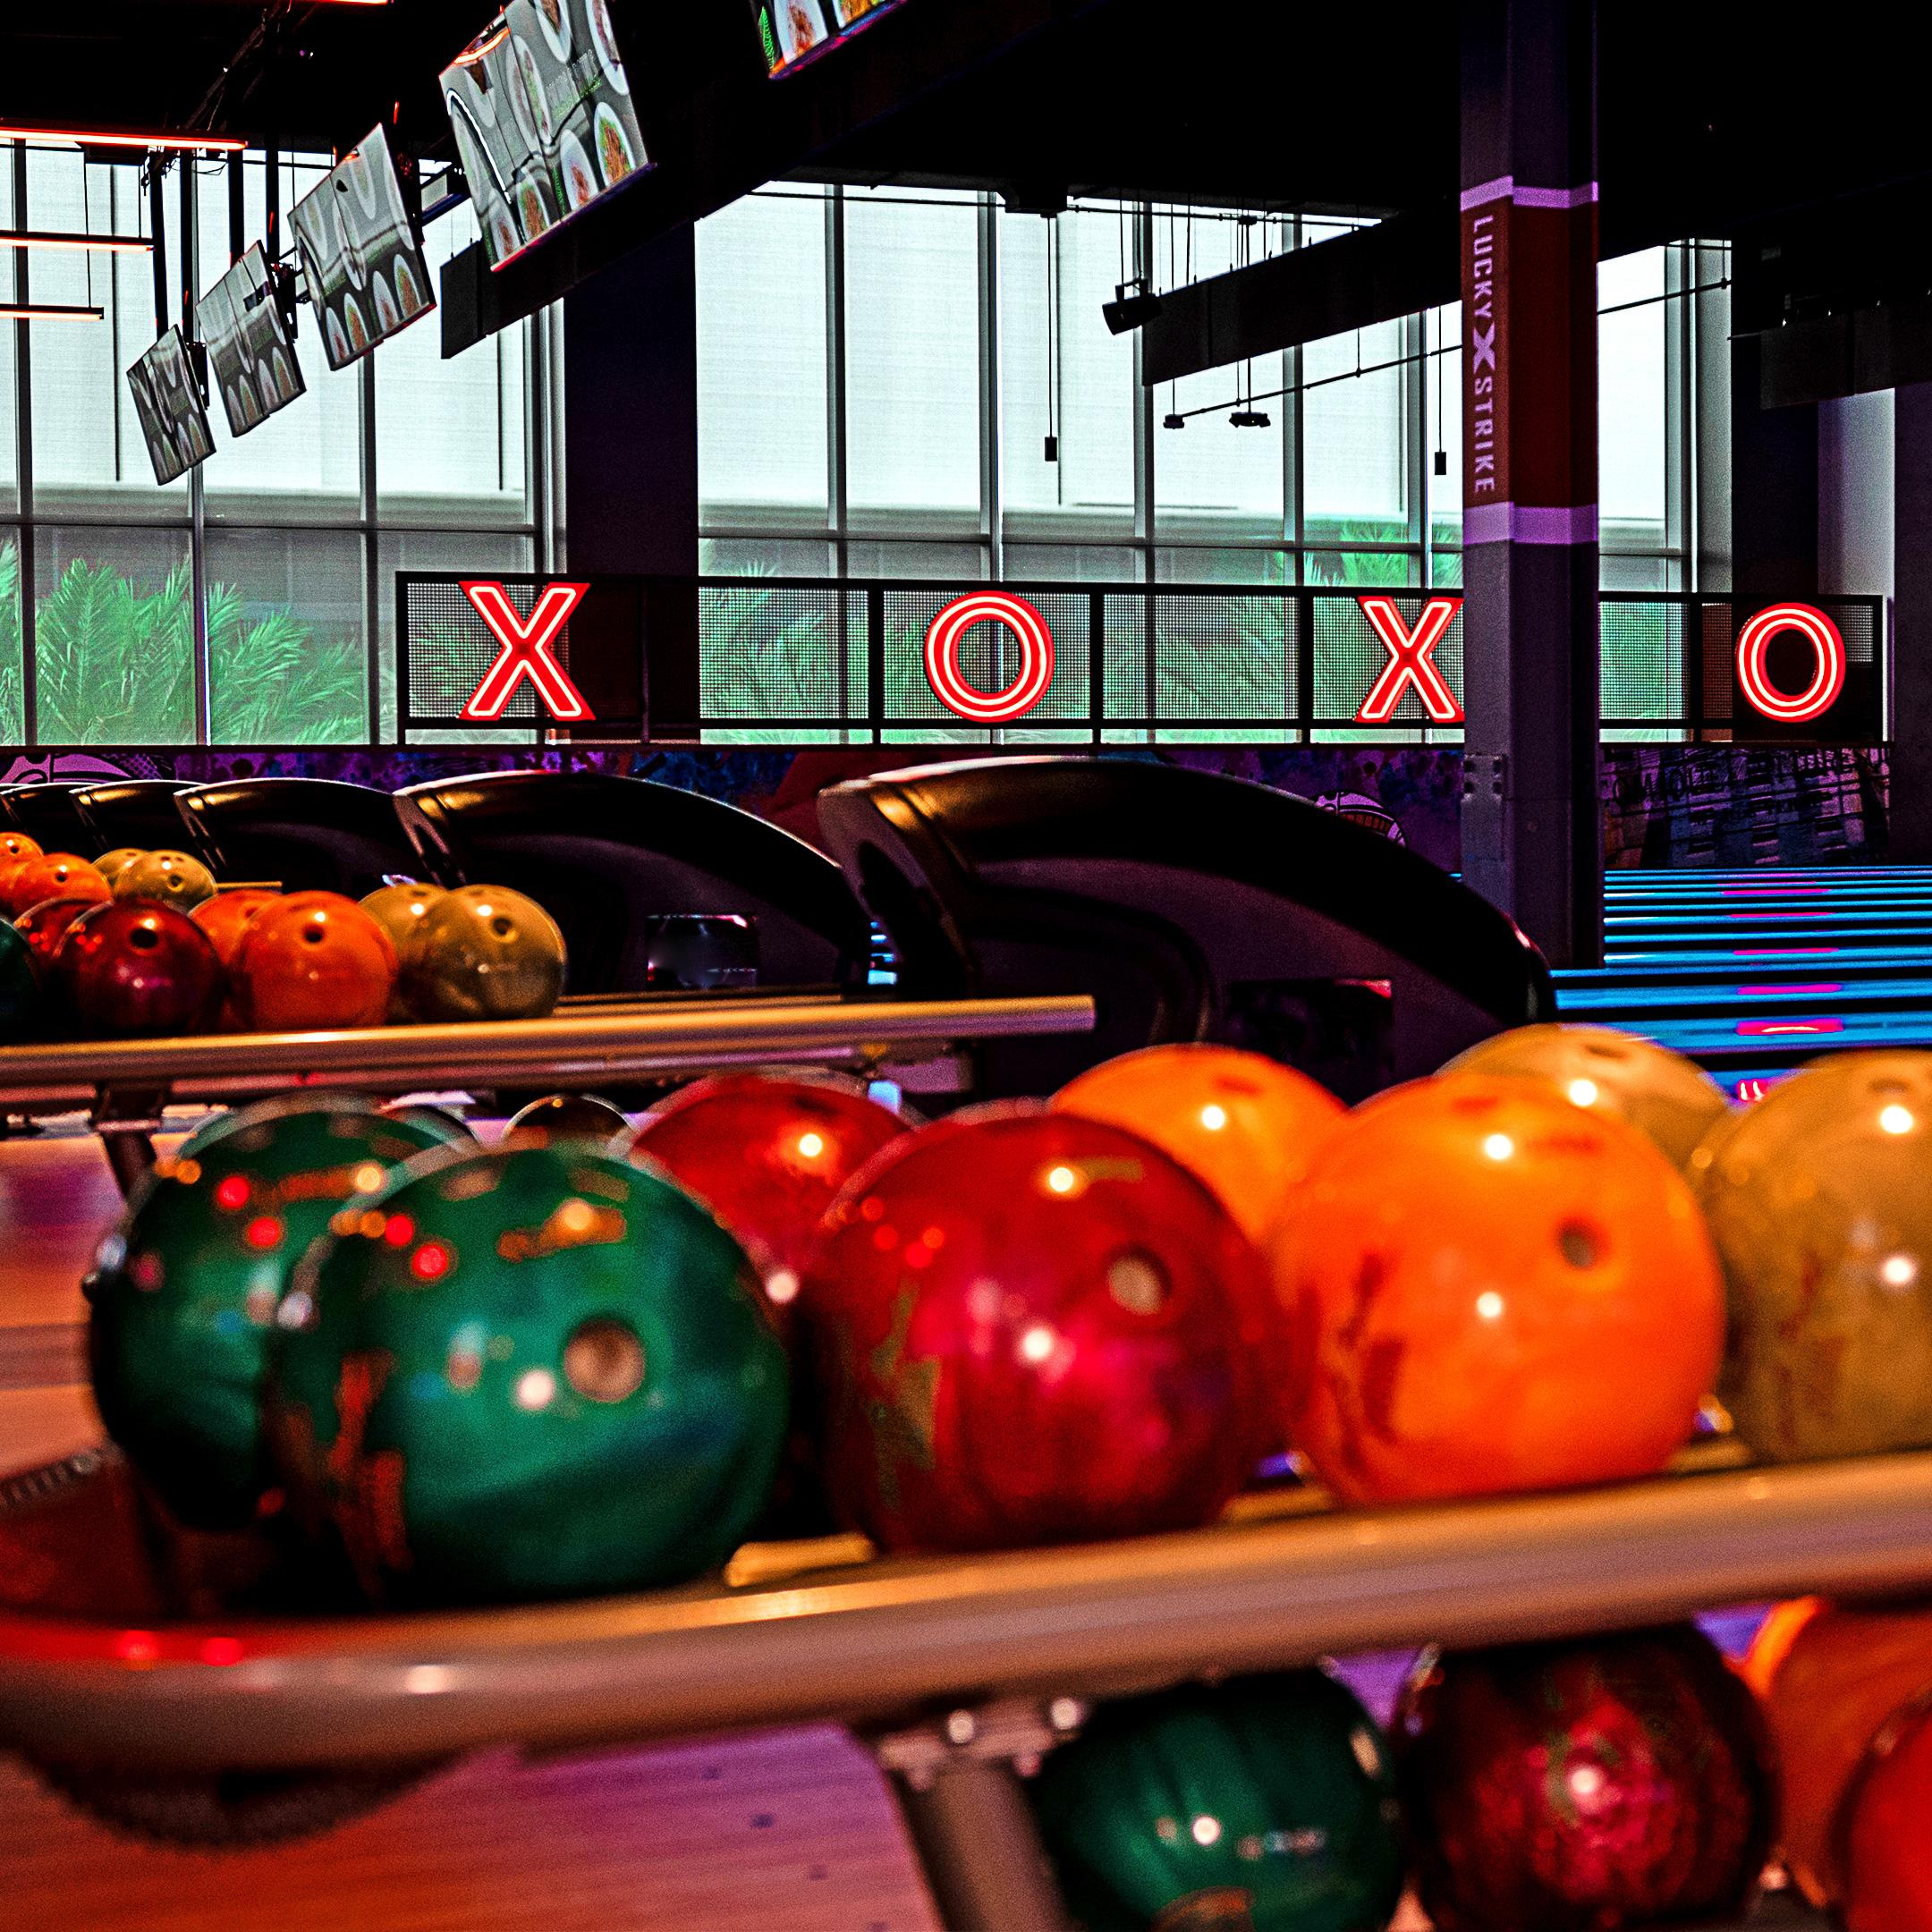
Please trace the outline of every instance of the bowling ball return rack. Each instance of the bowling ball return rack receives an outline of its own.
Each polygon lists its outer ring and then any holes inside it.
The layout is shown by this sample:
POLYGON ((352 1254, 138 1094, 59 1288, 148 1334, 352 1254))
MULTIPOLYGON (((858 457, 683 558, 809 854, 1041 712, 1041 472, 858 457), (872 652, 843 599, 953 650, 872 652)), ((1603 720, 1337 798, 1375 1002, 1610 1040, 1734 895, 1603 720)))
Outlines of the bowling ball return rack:
POLYGON ((746 1066, 841 1070, 865 1077, 894 1078, 911 1089, 956 1090, 962 1079, 957 1055, 977 1040, 1091 1031, 1094 1003, 1083 996, 925 1000, 777 991, 567 997, 547 1018, 294 1033, 240 1033, 0 1046, 0 1114, 27 1122, 85 1111, 124 1191, 134 1187, 154 1163, 153 1140, 168 1106, 231 1105, 299 1089, 343 1089, 379 1097, 457 1091, 581 1091, 615 1085, 680 1080, 746 1066))
MULTIPOLYGON (((1102 1544, 952 1557, 878 1558, 856 1537, 745 1546, 720 1577, 640 1596, 402 1615, 226 1613, 208 1601, 232 1539, 159 1539, 117 1453, 96 1450, 0 1486, 0 1744, 21 1751, 71 1797, 121 1824, 216 1843, 320 1826, 379 1801, 422 1771, 486 1749, 554 1753, 796 1723, 837 1721, 863 1736, 893 1781, 946 1926, 960 1932, 1063 1932, 1067 1923, 1034 1836, 1019 1776, 1101 1699, 1216 1673, 1292 1667, 1339 1654, 1487 1643, 1639 1627, 1704 1610, 1813 1592, 1852 1597, 1932 1589, 1932 1452, 1778 1467, 1752 1467, 1727 1443, 1688 1449, 1667 1475, 1597 1489, 1365 1511, 1337 1509, 1309 1487, 1244 1496, 1216 1527, 1102 1544)), ((1775 1900, 1750 1921, 1755 1932, 1823 1925, 1775 1900)))

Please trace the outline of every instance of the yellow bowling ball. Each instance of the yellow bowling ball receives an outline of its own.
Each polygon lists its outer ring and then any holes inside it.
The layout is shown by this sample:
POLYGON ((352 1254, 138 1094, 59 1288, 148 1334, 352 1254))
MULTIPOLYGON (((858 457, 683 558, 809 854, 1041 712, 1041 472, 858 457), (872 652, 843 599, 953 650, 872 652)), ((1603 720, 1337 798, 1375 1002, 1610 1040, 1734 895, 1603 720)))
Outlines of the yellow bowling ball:
POLYGON ((1802 1071, 1721 1128, 1693 1159, 1694 1181, 1725 1272, 1730 1343, 1718 1392, 1741 1438, 1762 1457, 1783 1462, 1932 1445, 1932 1052, 1889 1052, 1834 1056, 1802 1071))
POLYGON ((159 850, 142 852, 129 860, 110 882, 115 899, 141 899, 168 904, 185 913, 215 895, 218 888, 211 872, 201 861, 180 851, 159 850))
POLYGON ((398 992, 412 1016, 425 1021, 526 1019, 547 1015, 563 992, 566 948, 559 928, 538 903, 515 891, 487 886, 467 886, 445 893, 417 922, 402 957, 398 992))
POLYGON ((1682 1170, 1702 1139, 1729 1111, 1725 1097, 1712 1078, 1690 1061, 1633 1034, 1609 1028, 1581 1025, 1542 1024, 1519 1028, 1482 1041, 1449 1063, 1447 1071, 1535 1079, 1558 1088, 1573 1104, 1619 1118, 1645 1135, 1682 1170))
POLYGON ((147 855, 141 848, 115 848, 97 859, 93 863, 112 889, 122 870, 132 861, 147 855))

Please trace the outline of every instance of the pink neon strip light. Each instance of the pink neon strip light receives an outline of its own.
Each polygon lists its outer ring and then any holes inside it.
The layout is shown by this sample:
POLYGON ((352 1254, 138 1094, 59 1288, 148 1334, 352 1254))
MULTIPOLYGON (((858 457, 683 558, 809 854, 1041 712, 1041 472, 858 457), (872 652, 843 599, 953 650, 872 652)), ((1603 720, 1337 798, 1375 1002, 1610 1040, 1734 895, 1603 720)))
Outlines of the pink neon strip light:
POLYGON ((1731 911, 1726 917, 1733 921, 1775 921, 1782 919, 1819 919, 1835 916, 1825 909, 1809 910, 1745 911, 1731 911))
POLYGON ((1842 949, 1835 947, 1778 947, 1774 948, 1734 949, 1730 956, 1740 959, 1759 958, 1818 957, 1835 956, 1842 949))
POLYGON ((1812 886, 1794 886, 1725 888, 1723 895, 1728 897, 1826 896, 1830 888, 1813 884, 1812 886))
POLYGON ((1741 985, 1737 990, 1743 997, 1816 996, 1830 996, 1843 992, 1843 983, 1825 982, 1821 983, 1781 985, 1741 985))
POLYGON ((1805 1020, 1778 1021, 1748 1021, 1737 1022, 1735 1032, 1741 1037, 1764 1037, 1794 1035, 1816 1035, 1843 1033, 1845 1022, 1834 1017, 1805 1020))

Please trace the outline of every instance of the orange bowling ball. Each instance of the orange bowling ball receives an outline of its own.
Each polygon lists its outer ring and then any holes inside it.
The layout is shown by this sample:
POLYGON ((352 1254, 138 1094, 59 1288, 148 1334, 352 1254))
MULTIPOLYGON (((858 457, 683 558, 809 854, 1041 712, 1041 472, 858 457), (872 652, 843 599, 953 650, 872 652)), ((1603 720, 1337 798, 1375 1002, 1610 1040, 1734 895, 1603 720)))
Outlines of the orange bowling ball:
POLYGON ((1836 1831, 1847 1792, 1872 1741, 1895 1712, 1932 1689, 1932 1608, 1841 1606, 1808 1597, 1779 1605, 1760 1628, 1742 1671, 1758 1698, 1780 1767, 1782 1790, 1780 1855, 1793 1882, 1814 1905, 1828 1908, 1844 1894, 1843 1846, 1836 1831))
POLYGON ((256 913, 282 895, 266 887, 243 887, 222 892, 195 906, 188 916, 208 935, 225 973, 231 976, 231 990, 223 996, 217 1021, 223 1029, 232 1030, 243 1025, 233 989, 233 970, 242 937, 256 913))
POLYGON ((1372 1503, 1602 1483, 1656 1472, 1688 1437, 1718 1368, 1724 1332, 1724 1297, 1716 1258, 1692 1196, 1669 1161, 1632 1129, 1526 1081, 1463 1073, 1416 1082, 1379 1096, 1353 1113, 1322 1147, 1268 1244, 1288 1343, 1284 1432, 1343 1501, 1372 1503))
POLYGON ((258 910, 244 927, 232 973, 232 996, 242 1025, 270 1031, 377 1027, 384 1023, 395 984, 397 962, 394 947, 382 928, 352 899, 333 893, 312 891, 286 895, 258 910))
POLYGON ((37 842, 26 835, 12 830, 0 831, 0 873, 13 864, 28 858, 41 856, 42 849, 37 842))
POLYGON ((1839 1826, 1845 1866, 1845 1889, 1839 1913, 1843 1932, 1932 1932, 1932 1860, 1927 1848, 1932 1838, 1932 1701, 1921 1700, 1895 1715, 1882 1730, 1848 1799, 1839 1826))
POLYGON ((91 863, 73 854, 58 852, 28 857, 12 867, 4 878, 5 910, 10 916, 23 911, 44 900, 58 897, 82 897, 102 903, 113 896, 106 879, 91 863))
POLYGON ((1155 1144, 1207 1183, 1250 1239, 1260 1241, 1276 1219, 1290 1192, 1305 1180, 1311 1157, 1346 1114, 1343 1104, 1309 1077, 1261 1055, 1233 1047, 1209 1045, 1167 1045, 1146 1048, 1114 1058, 1078 1076, 1052 1098, 1052 1109, 1123 1128, 1155 1144))

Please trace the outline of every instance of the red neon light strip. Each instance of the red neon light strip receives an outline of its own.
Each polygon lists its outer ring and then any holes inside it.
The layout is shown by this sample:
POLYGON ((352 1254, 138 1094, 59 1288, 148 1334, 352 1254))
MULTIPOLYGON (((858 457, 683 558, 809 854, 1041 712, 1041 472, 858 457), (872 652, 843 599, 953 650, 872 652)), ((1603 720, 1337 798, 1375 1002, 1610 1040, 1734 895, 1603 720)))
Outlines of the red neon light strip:
POLYGON ((1442 724, 1462 723, 1465 715, 1434 663, 1432 654, 1462 603, 1460 597, 1431 597, 1424 606, 1411 632, 1405 625, 1392 598, 1363 596, 1357 600, 1365 617, 1389 653, 1389 663, 1385 665, 1355 715, 1359 723, 1377 724, 1387 722, 1407 685, 1413 683, 1431 721, 1442 724))
POLYGON ((148 150, 222 151, 238 152, 245 149, 246 141, 237 138, 208 133, 143 133, 28 128, 0 124, 0 140, 78 147, 118 147, 148 150))
POLYGON ((519 615, 500 582, 463 581, 460 588, 503 648, 460 715, 468 722, 489 722, 498 718, 521 682, 528 676, 548 711, 560 721, 588 721, 593 713, 549 648, 589 587, 582 583, 552 583, 542 591, 527 621, 519 615))
POLYGON ((1763 1037, 1801 1035, 1820 1035, 1843 1033, 1845 1022, 1835 1017, 1806 1020, 1779 1021, 1746 1021, 1736 1023, 1735 1031, 1740 1037, 1763 1037))

